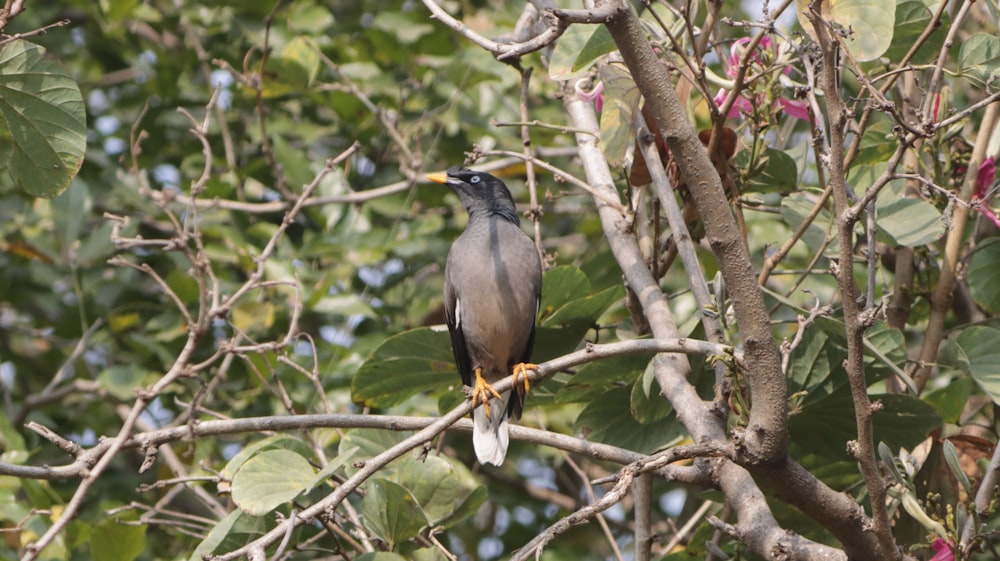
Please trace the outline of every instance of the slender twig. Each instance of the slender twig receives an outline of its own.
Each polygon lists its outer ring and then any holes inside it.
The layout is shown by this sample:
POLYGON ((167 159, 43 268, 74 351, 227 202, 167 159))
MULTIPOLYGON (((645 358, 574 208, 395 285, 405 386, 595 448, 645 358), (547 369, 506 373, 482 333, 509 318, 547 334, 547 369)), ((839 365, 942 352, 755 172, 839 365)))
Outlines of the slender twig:
MULTIPOLYGON (((66 26, 71 24, 70 19, 64 19, 51 23, 31 31, 13 34, 14 35, 0 35, 0 46, 19 40, 21 40, 40 35, 44 35, 49 31, 53 29, 66 26)), ((0 14, 0 31, 4 28, 6 23, 1 11, 0 14)))

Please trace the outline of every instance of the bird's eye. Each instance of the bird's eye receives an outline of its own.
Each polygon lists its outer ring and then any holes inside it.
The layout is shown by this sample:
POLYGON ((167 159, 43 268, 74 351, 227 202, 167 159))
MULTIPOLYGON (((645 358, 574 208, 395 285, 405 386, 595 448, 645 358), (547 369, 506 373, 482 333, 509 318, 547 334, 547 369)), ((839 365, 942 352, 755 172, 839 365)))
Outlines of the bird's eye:
POLYGON ((472 184, 476 184, 480 182, 481 181, 481 177, 479 176, 472 176, 469 181, 472 184))

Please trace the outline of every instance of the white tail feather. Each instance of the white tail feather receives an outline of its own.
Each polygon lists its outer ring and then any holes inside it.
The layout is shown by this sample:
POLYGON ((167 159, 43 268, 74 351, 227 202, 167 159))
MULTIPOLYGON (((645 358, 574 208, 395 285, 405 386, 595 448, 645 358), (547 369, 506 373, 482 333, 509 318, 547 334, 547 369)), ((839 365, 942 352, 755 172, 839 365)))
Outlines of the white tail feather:
POLYGON ((501 399, 489 399, 490 415, 487 417, 484 406, 479 406, 474 410, 473 417, 474 430, 473 435, 473 443, 477 458, 480 463, 499 466, 503 463, 509 443, 507 412, 508 403, 511 397, 510 391, 501 394, 501 399))

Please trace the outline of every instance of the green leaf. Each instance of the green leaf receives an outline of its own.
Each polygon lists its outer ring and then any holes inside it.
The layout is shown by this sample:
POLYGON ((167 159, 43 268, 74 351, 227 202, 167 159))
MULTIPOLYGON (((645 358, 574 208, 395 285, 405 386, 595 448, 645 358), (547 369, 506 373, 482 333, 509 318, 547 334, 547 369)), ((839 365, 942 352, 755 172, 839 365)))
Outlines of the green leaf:
POLYGON ((410 435, 405 433, 375 429, 352 429, 345 433, 339 444, 338 455, 348 467, 347 472, 352 473, 356 468, 351 464, 369 459, 381 453, 402 441, 410 435))
POLYGON ((315 80, 319 72, 320 64, 319 48, 311 37, 303 36, 297 36, 290 41, 275 55, 267 59, 265 63, 265 74, 268 78, 263 81, 261 92, 265 98, 273 98, 307 90, 315 80))
POLYGON ((846 357, 846 347, 835 343, 825 331, 814 324, 804 332, 800 343, 793 351, 789 364, 789 394, 807 392, 801 403, 801 407, 807 407, 827 397, 847 382, 843 374, 843 361, 846 357))
POLYGON ((863 135, 859 147, 858 154, 852 166, 851 176, 854 177, 854 170, 861 166, 887 162, 893 152, 895 136, 893 132, 894 123, 879 113, 873 117, 870 124, 863 135))
POLYGON ((395 553, 389 552, 369 552, 355 558, 355 561, 411 561, 406 558, 395 553))
POLYGON ((610 33, 604 25, 592 26, 592 33, 574 61, 572 69, 574 73, 583 70, 589 69, 591 65, 601 57, 618 49, 610 33))
POLYGON ((975 302, 992 315, 1000 314, 1000 239, 992 238, 978 246, 972 256, 967 275, 971 294, 975 302))
POLYGON ((331 10, 325 8, 317 5, 311 2, 294 2, 288 8, 286 21, 289 28, 294 31, 310 35, 317 35, 321 34, 335 23, 331 10))
POLYGON ((433 32, 435 27, 428 23, 415 21, 405 13, 387 10, 380 10, 374 19, 373 26, 386 32, 394 36, 401 45, 409 45, 414 43, 422 37, 433 32))
POLYGON ((139 3, 138 0, 100 0, 99 4, 102 11, 108 19, 114 22, 118 22, 123 19, 131 13, 139 3))
POLYGON ((67 190, 52 200, 52 207, 54 218, 57 224, 60 244, 65 253, 70 253, 70 249, 79 241, 86 221, 92 209, 93 201, 88 183, 77 177, 73 183, 73 188, 67 190))
MULTIPOLYGON (((452 459, 438 456, 428 456, 420 460, 407 457, 394 464, 396 471, 392 480, 407 489, 423 510, 427 524, 435 526, 441 525, 449 526, 461 521, 461 518, 455 518, 455 514, 481 486, 465 466, 452 459)), ((467 504, 466 509, 472 506, 467 504)))
POLYGON ((271 449, 262 452, 249 459, 237 470, 232 482, 232 497, 237 506, 243 511, 253 515, 262 515, 291 500, 311 487, 316 472, 307 459, 296 453, 281 449, 271 449))
POLYGON ((581 403, 596 400, 611 388, 631 386, 641 375, 652 358, 648 355, 622 355, 588 363, 581 367, 558 392, 556 396, 556 403, 581 403))
POLYGON ((46 58, 44 48, 22 40, 18 40, 0 46, 0 167, 6 167, 8 174, 16 185, 32 196, 50 198, 57 196, 68 187, 82 165, 86 147, 86 117, 82 96, 76 83, 57 62, 46 58))
POLYGON ((925 393, 922 397, 925 401, 932 405, 942 418, 943 422, 957 424, 968 402, 973 390, 973 382, 971 378, 964 375, 960 375, 945 386, 925 393))
POLYGON ((684 428, 672 417, 648 424, 640 424, 631 413, 630 405, 632 389, 630 386, 607 389, 601 397, 590 402, 579 415, 574 425, 574 430, 589 440, 609 444, 641 453, 652 453, 669 445, 684 434, 684 428))
POLYGON ((117 518, 107 518, 94 528, 90 542, 91 558, 95 561, 131 561, 137 558, 146 548, 146 525, 135 525, 125 524, 117 518))
POLYGON ((552 80, 561 81, 583 77, 592 64, 600 57, 615 49, 613 39, 609 45, 610 35, 603 26, 571 25, 558 40, 552 54, 549 65, 549 76, 552 80))
MULTIPOLYGON (((823 7, 825 16, 828 9, 830 17, 836 25, 849 32, 845 43, 856 59, 863 62, 877 59, 885 53, 893 40, 896 9, 895 2, 887 2, 883 0, 828 0, 823 7)), ((801 24, 815 37, 812 27, 805 14, 809 7, 809 0, 796 0, 796 6, 801 24)))
POLYGON ((958 60, 958 73, 972 79, 975 83, 983 84, 993 76, 1000 74, 1000 37, 991 33, 976 33, 961 43, 958 60))
POLYGON ((310 454, 309 446, 299 438, 288 434, 276 434, 246 445, 236 455, 232 457, 220 473, 223 478, 231 481, 239 469, 245 462, 254 457, 264 450, 279 449, 286 450, 303 455, 310 454))
POLYGON ((638 111, 641 94, 627 70, 617 64, 605 64, 600 67, 599 73, 604 86, 604 100, 600 120, 600 138, 601 148, 611 167, 620 168, 624 166, 626 153, 634 137, 634 118, 638 111))
POLYGON ((386 408, 400 404, 415 395, 427 391, 444 389, 455 380, 455 367, 448 331, 442 327, 414 329, 391 337, 385 340, 364 363, 352 380, 351 391, 353 401, 368 407, 386 408))
POLYGON ((982 326, 973 326, 962 330, 960 334, 955 338, 955 346, 958 352, 957 366, 970 375, 975 381, 991 398, 995 403, 1000 404, 1000 342, 1000 330, 992 327, 982 326))
POLYGON ((231 530, 241 517, 249 516, 240 510, 233 510, 213 527, 188 558, 188 561, 203 561, 204 555, 214 553, 229 538, 231 530))
POLYGON ((921 199, 905 197, 902 192, 902 183, 888 186, 880 195, 876 203, 876 224, 885 233, 892 237, 899 246, 912 247, 927 245, 939 239, 946 231, 940 212, 931 204, 921 199))
POLYGON ((659 394, 659 386, 655 381, 653 374, 653 364, 650 360, 643 375, 638 378, 633 385, 630 400, 630 410, 633 416, 640 424, 645 425, 667 418, 674 411, 669 401, 659 394))
POLYGON ((578 268, 566 265, 556 267, 544 273, 543 277, 541 306, 541 325, 547 325, 548 316, 564 305, 574 300, 585 297, 590 293, 590 284, 586 275, 578 268))
POLYGON ((24 438, 19 431, 15 429, 8 415, 0 415, 0 450, 2 450, 0 457, 3 461, 10 463, 18 463, 26 458, 26 456, 21 457, 25 450, 25 443, 24 438), (21 459, 19 460, 14 458, 15 453, 21 459))
POLYGON ((366 527, 393 549, 396 545, 417 535, 424 527, 428 526, 428 522, 412 494, 403 486, 383 478, 372 478, 366 485, 367 491, 361 505, 361 512, 366 522, 366 527))
POLYGON ((117 398, 123 400, 135 399, 137 390, 145 386, 147 381, 151 379, 152 374, 137 365, 120 365, 107 368, 100 372, 97 379, 101 387, 117 398))
POLYGON ((570 302, 558 309, 546 318, 544 323, 548 326, 565 325, 573 323, 584 323, 588 325, 593 325, 601 315, 616 301, 624 297, 624 289, 621 285, 608 288, 600 292, 570 302))
MULTIPOLYGON (((793 441, 805 451, 833 459, 849 459, 845 443, 856 438, 856 425, 852 400, 850 394, 846 389, 803 409, 801 414, 790 417, 789 427, 793 441)), ((881 407, 873 416, 875 442, 884 441, 892 451, 902 447, 911 449, 941 425, 941 418, 931 406, 917 398, 900 394, 871 395, 871 400, 881 402, 881 407)))
MULTIPOLYGON (((884 54, 884 58, 899 62, 914 45, 914 39, 922 34, 930 22, 933 14, 926 4, 919 0, 904 0, 896 4, 896 16, 893 39, 889 48, 884 54)), ((930 62, 932 57, 936 57, 943 43, 948 27, 948 15, 946 11, 942 16, 943 21, 932 30, 910 61, 918 64, 930 62)))
MULTIPOLYGON (((771 148, 766 148, 755 170, 748 170, 742 186, 743 192, 753 192, 766 193, 779 192, 788 193, 798 190, 798 170, 794 159, 785 152, 771 148)), ((739 169, 745 169, 749 164, 750 151, 741 151, 734 159, 734 165, 739 169)))
POLYGON ((957 451, 953 443, 948 439, 943 439, 942 450, 946 463, 953 475, 960 484, 967 495, 970 496, 974 494, 969 480, 965 472, 962 468, 957 451))
MULTIPOLYGON (((814 189, 804 189, 781 199, 781 207, 780 211, 782 220, 792 228, 797 229, 804 221, 818 200, 820 192, 814 189)), ((833 227, 833 214, 827 208, 823 208, 804 233, 798 243, 804 243, 812 252, 823 246, 828 235, 832 235, 835 231, 833 227)))

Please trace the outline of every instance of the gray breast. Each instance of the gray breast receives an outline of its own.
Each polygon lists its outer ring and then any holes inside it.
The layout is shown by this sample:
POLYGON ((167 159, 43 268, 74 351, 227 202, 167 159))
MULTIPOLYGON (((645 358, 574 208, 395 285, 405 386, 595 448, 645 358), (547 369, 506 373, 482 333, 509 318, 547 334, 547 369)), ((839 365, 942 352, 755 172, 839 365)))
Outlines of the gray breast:
POLYGON ((508 375, 513 364, 525 359, 524 354, 530 343, 530 338, 536 315, 541 284, 541 266, 534 243, 514 224, 497 216, 471 222, 464 233, 454 243, 448 257, 447 274, 457 297, 456 307, 473 368, 482 367, 487 381, 492 382, 508 375))

